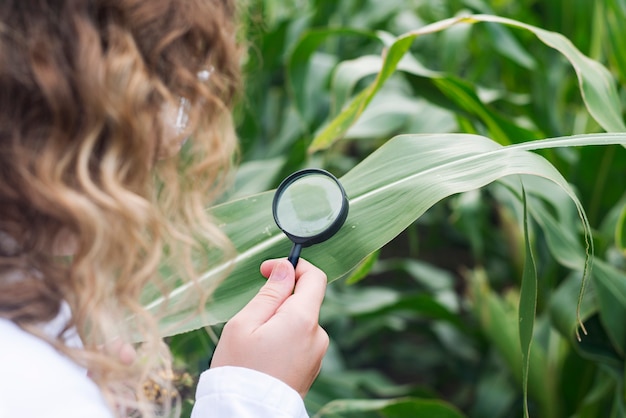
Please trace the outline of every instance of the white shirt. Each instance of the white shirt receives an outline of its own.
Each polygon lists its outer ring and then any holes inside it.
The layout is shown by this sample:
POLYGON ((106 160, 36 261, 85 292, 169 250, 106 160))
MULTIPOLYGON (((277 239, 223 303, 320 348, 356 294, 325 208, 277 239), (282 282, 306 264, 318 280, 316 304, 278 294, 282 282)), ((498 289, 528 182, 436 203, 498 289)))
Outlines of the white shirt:
POLYGON ((196 402, 190 418, 220 417, 247 418, 257 417, 268 418, 308 418, 302 398, 296 391, 278 379, 257 371, 250 369, 229 366, 206 370, 201 376, 196 393, 196 402))
MULTIPOLYGON (((96 384, 87 376, 86 371, 42 340, 22 330, 9 320, 0 318, 0 418, 87 418, 114 418, 96 384)), ((258 371, 236 367, 222 367, 205 371, 201 376, 196 393, 196 402, 192 414, 192 418, 308 418, 302 399, 296 391, 281 381, 258 371)), ((76 335, 70 335, 66 343, 76 346, 80 341, 76 335)), ((48 326, 55 328, 57 319, 48 326)))

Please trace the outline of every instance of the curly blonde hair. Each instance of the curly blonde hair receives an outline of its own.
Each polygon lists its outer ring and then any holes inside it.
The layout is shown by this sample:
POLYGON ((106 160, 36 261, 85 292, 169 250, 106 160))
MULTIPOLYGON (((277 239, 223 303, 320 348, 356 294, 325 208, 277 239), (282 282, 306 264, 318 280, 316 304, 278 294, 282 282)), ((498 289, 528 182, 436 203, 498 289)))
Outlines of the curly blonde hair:
POLYGON ((222 189, 236 144, 230 113, 239 82, 239 50, 235 41, 234 6, 230 0, 3 0, 0 4, 0 316, 41 337, 38 325, 54 319, 63 304, 68 304, 73 314, 64 331, 75 328, 86 346, 80 351, 64 346, 63 332, 49 342, 87 369, 119 416, 126 415, 129 407, 145 416, 157 415, 157 408, 144 398, 142 387, 148 378, 166 387, 168 380, 160 378, 169 366, 169 355, 159 336, 157 319, 143 308, 139 300, 147 285, 166 295, 173 285, 158 273, 158 266, 166 263, 170 274, 178 280, 192 281, 204 267, 194 255, 208 247, 228 249, 227 241, 206 212, 206 206, 222 189), (130 368, 99 347, 112 338, 130 341, 138 335, 142 342, 142 360, 130 368), (188 115, 186 126, 171 139, 171 131, 163 121, 181 102, 188 115), (185 136, 192 137, 175 156, 160 158, 177 150, 185 136))

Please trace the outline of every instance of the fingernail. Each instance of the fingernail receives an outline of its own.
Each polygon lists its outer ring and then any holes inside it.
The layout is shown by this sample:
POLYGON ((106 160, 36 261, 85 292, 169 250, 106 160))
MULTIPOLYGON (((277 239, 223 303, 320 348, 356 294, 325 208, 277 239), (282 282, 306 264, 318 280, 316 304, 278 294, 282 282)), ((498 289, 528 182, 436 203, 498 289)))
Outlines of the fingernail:
POLYGON ((289 268, 290 267, 287 263, 283 262, 278 262, 275 266, 270 275, 270 276, 269 280, 274 281, 281 281, 287 278, 290 273, 289 268))

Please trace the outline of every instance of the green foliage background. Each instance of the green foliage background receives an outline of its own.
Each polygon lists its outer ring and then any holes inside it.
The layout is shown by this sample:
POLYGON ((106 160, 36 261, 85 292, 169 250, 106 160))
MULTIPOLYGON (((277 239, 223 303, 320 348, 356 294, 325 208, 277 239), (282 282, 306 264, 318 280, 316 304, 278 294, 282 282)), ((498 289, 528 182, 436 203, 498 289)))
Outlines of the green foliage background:
MULTIPOLYGON (((243 7, 242 39, 247 41, 245 94, 236 115, 241 143, 241 162, 234 187, 213 210, 240 251, 235 270, 218 291, 205 317, 166 332, 179 365, 194 375, 205 368, 223 323, 263 284, 256 269, 263 258, 285 256, 289 246, 271 224, 271 191, 287 174, 304 167, 323 167, 341 177, 355 206, 346 224, 355 228, 302 253, 331 274, 321 320, 331 337, 331 347, 320 376, 306 400, 310 414, 317 417, 520 417, 625 417, 626 293, 626 137, 623 115, 626 75, 626 0, 341 0, 248 0, 243 7), (595 255, 584 298, 578 301, 590 249, 595 255)), ((218 268, 203 279, 210 280, 222 271, 218 268)), ((174 310, 168 323, 175 323, 178 311, 174 310)))

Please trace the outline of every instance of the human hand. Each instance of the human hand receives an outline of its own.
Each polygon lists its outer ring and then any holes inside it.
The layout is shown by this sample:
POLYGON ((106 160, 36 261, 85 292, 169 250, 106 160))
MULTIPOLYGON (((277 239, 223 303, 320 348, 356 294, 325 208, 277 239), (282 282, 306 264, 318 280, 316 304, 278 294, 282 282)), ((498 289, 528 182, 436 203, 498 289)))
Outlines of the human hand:
POLYGON ((285 259, 279 260, 268 260, 261 265, 261 273, 269 279, 256 296, 237 314, 226 324, 212 360, 211 368, 223 366, 237 366, 256 370, 277 378, 289 385, 304 397, 320 371, 321 363, 329 343, 329 337, 318 323, 320 307, 323 300, 327 281, 326 276, 322 271, 305 260, 300 259, 295 272, 291 264, 285 259))
MULTIPOLYGON (((123 365, 130 366, 134 363, 137 358, 137 351, 130 343, 124 342, 118 339, 113 340, 97 347, 99 350, 104 352, 108 355, 119 360, 123 365)), ((87 374, 88 376, 93 377, 92 371, 88 371, 87 374)))

